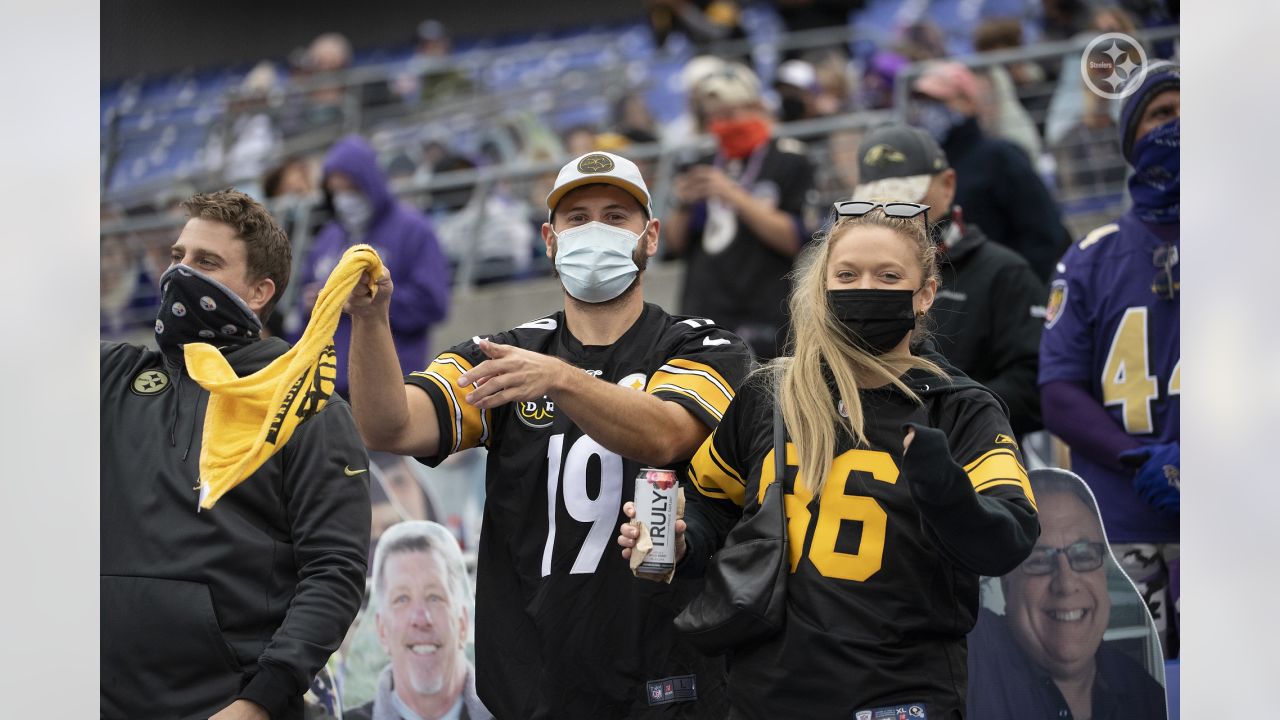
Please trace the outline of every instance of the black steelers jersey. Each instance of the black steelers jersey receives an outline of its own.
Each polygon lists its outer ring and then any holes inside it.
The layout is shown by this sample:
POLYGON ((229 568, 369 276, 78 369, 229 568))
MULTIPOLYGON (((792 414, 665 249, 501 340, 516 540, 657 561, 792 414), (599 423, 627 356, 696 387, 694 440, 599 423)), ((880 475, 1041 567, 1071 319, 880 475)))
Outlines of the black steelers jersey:
MULTIPOLYGON (((664 718, 723 717, 726 707, 723 662, 705 659, 677 638, 671 621, 699 588, 691 581, 678 579, 669 585, 633 578, 615 542, 624 504, 632 498, 641 463, 613 453, 586 435, 549 400, 509 404, 483 412, 463 400, 456 378, 485 359, 474 338, 439 355, 426 370, 410 374, 405 381, 426 390, 435 405, 441 438, 438 455, 420 460, 433 466, 452 453, 481 445, 488 447, 487 490, 479 550, 476 607, 476 678, 480 697, 497 718, 664 718)), ((490 340, 558 357, 600 379, 678 403, 711 428, 719 422, 751 365, 746 344, 708 319, 672 317, 656 305, 646 304, 638 321, 612 346, 583 346, 567 330, 563 311, 499 334, 490 340)))
MULTIPOLYGON (((897 706, 907 714, 914 705, 927 718, 950 718, 952 709, 963 711, 966 680, 965 635, 973 625, 978 604, 978 575, 951 562, 923 528, 922 517, 903 474, 903 423, 911 422, 944 430, 952 456, 980 496, 1013 499, 1034 522, 1033 500, 1021 458, 999 401, 985 389, 960 375, 955 382, 910 382, 926 403, 918 406, 893 386, 860 392, 869 446, 856 447, 844 431, 821 496, 815 497, 797 480, 798 464, 795 444, 787 443, 788 474, 784 481, 791 573, 787 588, 788 615, 784 631, 758 644, 737 650, 730 659, 729 689, 734 718, 841 718, 895 716, 897 706), (894 714, 876 713, 893 705, 894 714)), ((723 420, 693 458, 687 474, 696 490, 686 509, 690 552, 705 557, 741 516, 757 513, 766 486, 774 480, 772 380, 756 375, 744 385, 723 420)))

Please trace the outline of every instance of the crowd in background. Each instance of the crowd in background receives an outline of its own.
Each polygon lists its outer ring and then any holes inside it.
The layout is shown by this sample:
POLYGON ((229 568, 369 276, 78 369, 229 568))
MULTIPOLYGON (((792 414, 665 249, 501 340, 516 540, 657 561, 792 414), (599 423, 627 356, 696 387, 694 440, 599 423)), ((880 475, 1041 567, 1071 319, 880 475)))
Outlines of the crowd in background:
MULTIPOLYGON (((232 185, 269 202, 286 221, 307 205, 310 235, 320 230, 334 209, 323 183, 325 153, 349 128, 354 111, 392 192, 428 216, 454 279, 468 284, 517 279, 550 273, 535 233, 550 173, 477 182, 480 171, 549 166, 587 151, 685 147, 707 132, 696 85, 720 63, 742 61, 761 79, 761 106, 774 123, 844 117, 891 109, 938 133, 955 112, 973 117, 984 134, 1016 144, 1049 193, 1066 212, 1065 225, 1078 235, 1093 225, 1071 219, 1089 215, 1093 200, 1121 193, 1126 170, 1115 139, 1118 105, 1086 91, 1071 53, 1024 61, 953 68, 895 106, 894 83, 914 63, 1024 47, 1031 36, 1041 42, 1171 23, 1164 4, 1134 1, 1100 6, 1073 0, 1045 0, 1032 21, 1024 17, 989 17, 973 22, 972 37, 954 38, 925 13, 875 41, 849 40, 865 29, 855 23, 864 3, 780 3, 776 9, 725 2, 653 2, 646 4, 650 52, 675 58, 641 82, 608 85, 604 113, 565 112, 583 101, 564 95, 548 107, 487 113, 483 98, 512 94, 506 89, 486 89, 485 74, 458 60, 446 27, 429 19, 415 29, 412 55, 398 64, 361 72, 349 41, 339 32, 324 33, 280 62, 265 60, 250 69, 225 97, 224 112, 207 126, 198 158, 205 173, 175 174, 150 194, 104 188, 103 222, 164 216, 192 191, 232 185), (762 57, 744 21, 750 11, 770 13, 800 46, 762 57), (657 87, 675 88, 685 105, 659 112, 652 106, 657 87), (851 27, 813 47, 803 33, 851 27), (460 279, 457 271, 469 255, 474 263, 460 279), (497 229, 476 234, 478 224, 497 229)), ((147 324, 149 288, 163 268, 165 242, 177 224, 103 236, 103 333, 147 324)), ((832 179, 816 178, 825 202, 857 182, 852 153, 858 134, 828 130, 803 138, 830 160, 832 179)), ((973 203, 976 188, 962 188, 958 202, 1000 242, 1021 243, 973 203)), ((1031 260, 1045 277, 1056 253, 1031 260)), ((300 296, 285 302, 297 323, 300 296)), ((110 138, 104 132, 104 157, 111 158, 110 138)), ((659 169, 641 160, 647 175, 659 169)))

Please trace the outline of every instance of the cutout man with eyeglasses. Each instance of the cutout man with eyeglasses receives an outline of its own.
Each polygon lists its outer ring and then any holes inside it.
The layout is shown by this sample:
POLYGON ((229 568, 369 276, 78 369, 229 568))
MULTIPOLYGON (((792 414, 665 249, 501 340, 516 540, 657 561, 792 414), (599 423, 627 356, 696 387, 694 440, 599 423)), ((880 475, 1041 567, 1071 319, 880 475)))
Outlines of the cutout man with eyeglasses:
POLYGON ((1153 675, 1125 651, 1103 639, 1111 621, 1113 599, 1108 586, 1108 548, 1094 502, 1083 482, 1068 472, 1057 470, 1031 472, 1031 484, 1038 502, 1041 535, 1027 560, 999 580, 1004 598, 1004 618, 984 607, 969 638, 969 675, 968 716, 976 718, 1018 718, 1032 720, 1067 718, 1162 720, 1166 717, 1164 690, 1153 675))
POLYGON ((1180 208, 1180 69, 1163 60, 1135 73, 1122 106, 1120 129, 1123 155, 1134 171, 1128 183, 1133 206, 1118 221, 1093 230, 1063 255, 1052 283, 1040 349, 1039 384, 1044 425, 1071 448, 1071 468, 1085 480, 1096 496, 1113 550, 1122 567, 1139 588, 1158 627, 1166 658, 1178 657, 1180 462, 1179 212, 1180 208))

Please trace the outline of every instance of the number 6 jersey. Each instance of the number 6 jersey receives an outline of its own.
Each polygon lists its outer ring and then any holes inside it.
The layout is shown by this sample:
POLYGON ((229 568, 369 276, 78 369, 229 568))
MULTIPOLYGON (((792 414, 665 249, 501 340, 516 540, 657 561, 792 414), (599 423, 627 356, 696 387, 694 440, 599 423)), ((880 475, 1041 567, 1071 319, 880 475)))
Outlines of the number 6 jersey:
MULTIPOLYGON (((439 355, 426 370, 410 374, 405 381, 426 391, 435 406, 441 439, 438 455, 418 459, 433 467, 451 453, 482 445, 488 449, 485 505, 479 550, 476 598, 476 680, 480 697, 497 718, 647 718, 724 717, 723 663, 703 658, 678 639, 671 622, 698 587, 679 578, 670 585, 633 578, 614 541, 642 463, 613 454, 584 433, 547 398, 481 411, 466 402, 457 377, 486 359, 473 338, 439 355)), ((656 305, 646 304, 638 321, 611 346, 584 346, 567 330, 563 311, 489 338, 494 341, 557 357, 600 379, 680 404, 711 428, 719 422, 750 365, 750 355, 743 341, 706 319, 672 317, 656 305)))
MULTIPOLYGON (((823 490, 816 498, 797 477, 797 447, 788 442, 787 477, 783 479, 791 572, 787 586, 787 620, 779 634, 734 652, 729 661, 729 689, 734 718, 807 718, 899 717, 889 710, 917 708, 917 717, 946 718, 965 708, 966 671, 965 636, 974 624, 978 602, 978 574, 950 558, 962 541, 968 557, 1008 556, 1004 563, 1019 563, 1034 542, 1034 506, 1018 448, 997 398, 957 371, 952 383, 913 369, 904 380, 925 400, 921 408, 893 386, 860 391, 869 445, 854 447, 848 432, 841 432, 823 490), (929 477, 920 477, 920 466, 903 462, 903 424, 910 422, 942 431, 941 457, 924 461, 929 477), (985 498, 1003 511, 1011 503, 1026 522, 1020 542, 1011 542, 973 505, 985 498), (927 514, 918 502, 926 485, 946 487, 949 494, 969 499, 927 514), (941 515, 966 527, 958 533, 933 520, 941 515)), ((757 513, 765 489, 774 479, 772 378, 760 373, 746 382, 721 423, 692 459, 688 476, 695 488, 686 507, 689 570, 721 542, 737 519, 757 513)), ((918 431, 912 452, 922 451, 922 435, 918 431)))

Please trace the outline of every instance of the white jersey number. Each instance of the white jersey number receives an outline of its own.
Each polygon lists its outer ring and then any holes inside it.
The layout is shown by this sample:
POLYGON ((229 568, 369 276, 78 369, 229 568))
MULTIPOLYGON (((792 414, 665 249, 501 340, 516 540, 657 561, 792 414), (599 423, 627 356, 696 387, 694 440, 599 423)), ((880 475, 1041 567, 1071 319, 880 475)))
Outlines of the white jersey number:
POLYGON ((594 573, 613 535, 614 525, 620 512, 623 481, 623 463, 621 457, 605 448, 588 436, 579 437, 563 456, 563 474, 561 468, 564 433, 552 435, 548 442, 547 504, 548 532, 542 560, 541 573, 543 577, 550 575, 556 528, 557 497, 562 486, 564 502, 568 514, 578 522, 591 523, 591 527, 570 571, 571 574, 594 573), (593 456, 599 459, 600 490, 595 498, 589 497, 586 485, 588 464, 593 456))

